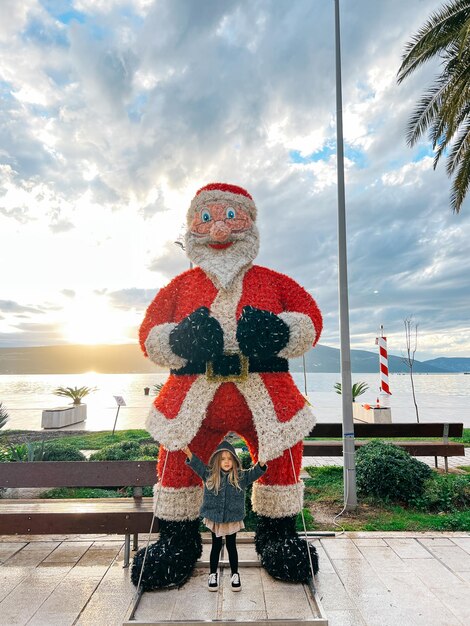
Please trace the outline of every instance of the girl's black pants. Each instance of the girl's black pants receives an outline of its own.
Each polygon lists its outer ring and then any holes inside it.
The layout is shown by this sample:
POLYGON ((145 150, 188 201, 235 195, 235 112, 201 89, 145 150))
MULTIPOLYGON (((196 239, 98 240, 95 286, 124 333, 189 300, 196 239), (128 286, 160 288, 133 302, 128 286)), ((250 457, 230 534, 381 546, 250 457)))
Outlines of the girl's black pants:
MULTIPOLYGON (((233 534, 225 536, 225 542, 229 558, 229 561, 232 574, 238 572, 238 554, 236 544, 236 537, 237 533, 233 533, 233 534)), ((217 537, 214 532, 211 531, 212 539, 212 546, 210 556, 210 573, 216 573, 217 571, 222 544, 222 537, 217 537)))

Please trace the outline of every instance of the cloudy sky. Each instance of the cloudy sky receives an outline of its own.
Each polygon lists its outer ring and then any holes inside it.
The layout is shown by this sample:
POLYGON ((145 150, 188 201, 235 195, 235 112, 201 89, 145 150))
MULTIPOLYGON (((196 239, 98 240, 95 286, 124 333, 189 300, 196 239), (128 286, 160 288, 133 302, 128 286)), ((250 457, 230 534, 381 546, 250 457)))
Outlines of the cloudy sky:
MULTIPOLYGON (((0 288, 0 347, 80 343, 129 343, 136 340, 136 329, 154 293, 189 264, 175 241, 181 236, 186 209, 196 189, 209 182, 225 180, 248 188, 258 205, 261 246, 258 262, 294 277, 315 296, 325 316, 324 344, 338 347, 337 249, 335 127, 334 0, 2 0, 0 7, 0 288)), ((416 100, 435 75, 438 65, 425 68, 399 87, 395 80, 405 42, 440 4, 439 0, 341 0, 345 144, 351 347, 372 350, 379 325, 384 323, 391 353, 400 354, 404 348, 403 319, 412 316, 419 325, 418 360, 438 356, 470 356, 470 276, 468 256, 470 201, 457 216, 449 208, 449 184, 443 164, 432 170, 432 152, 426 140, 411 150, 405 143, 406 123, 416 100)))

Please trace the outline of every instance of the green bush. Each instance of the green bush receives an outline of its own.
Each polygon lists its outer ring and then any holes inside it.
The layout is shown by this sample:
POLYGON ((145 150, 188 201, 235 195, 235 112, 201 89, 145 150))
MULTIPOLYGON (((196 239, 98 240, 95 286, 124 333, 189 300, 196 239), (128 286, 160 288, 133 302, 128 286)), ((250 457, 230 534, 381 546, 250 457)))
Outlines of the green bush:
POLYGON ((18 443, 14 445, 8 442, 8 448, 6 451, 6 455, 5 460, 12 462, 38 462, 43 460, 45 445, 45 440, 37 441, 29 441, 27 440, 23 443, 18 443))
POLYGON ((251 457, 249 453, 250 452, 241 452, 238 456, 239 459, 241 464, 242 469, 249 469, 253 464, 251 457))
POLYGON ((356 455, 356 471, 358 492, 366 496, 371 496, 388 501, 408 502, 421 496, 425 489, 425 480, 431 476, 432 470, 424 463, 414 458, 406 451, 392 444, 387 444, 378 440, 373 440, 359 449, 356 455))
POLYGON ((432 478, 426 481, 424 493, 420 496, 412 500, 411 504, 417 508, 431 512, 454 512, 470 509, 470 476, 446 474, 446 475, 435 474, 432 478))
POLYGON ((110 489, 87 487, 85 488, 81 487, 77 488, 59 487, 61 488, 56 488, 43 492, 39 496, 40 499, 77 499, 100 498, 114 498, 122 496, 117 489, 110 489))
POLYGON ((142 445, 137 441, 123 441, 105 447, 90 456, 90 461, 109 461, 132 460, 156 460, 158 453, 158 445, 154 444, 148 444, 142 445))
POLYGON ((86 458, 84 454, 74 446, 70 444, 59 440, 60 441, 53 441, 46 444, 43 456, 43 461, 86 461, 86 458))

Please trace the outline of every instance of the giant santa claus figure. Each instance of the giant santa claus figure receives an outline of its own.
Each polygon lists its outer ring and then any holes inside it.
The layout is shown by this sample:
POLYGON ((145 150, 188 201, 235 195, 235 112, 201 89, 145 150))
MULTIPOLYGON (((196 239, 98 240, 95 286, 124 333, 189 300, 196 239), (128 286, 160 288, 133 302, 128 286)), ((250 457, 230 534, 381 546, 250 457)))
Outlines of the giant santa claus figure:
MULTIPOLYGON (((184 461, 183 447, 189 446, 205 463, 224 436, 232 430, 245 440, 253 460, 268 461, 268 471, 253 485, 252 506, 258 517, 255 544, 263 566, 276 578, 297 582, 306 580, 311 575, 306 543, 296 535, 295 519, 302 506, 302 483, 299 478, 302 456, 302 441, 315 424, 312 410, 295 385, 288 369, 288 359, 302 355, 318 341, 322 327, 322 314, 310 294, 292 279, 270 269, 252 264, 259 250, 259 236, 256 224, 256 206, 250 194, 243 188, 231 184, 212 183, 200 189, 192 201, 187 214, 186 251, 195 267, 179 275, 160 291, 148 308, 140 330, 140 342, 145 353, 155 364, 170 367, 170 377, 155 400, 146 427, 160 445, 157 469, 159 483, 156 487, 156 515, 159 521, 160 539, 148 549, 142 580, 142 588, 149 589, 180 585, 187 579, 201 553, 199 512, 202 501, 202 483, 184 461)), ((143 549, 134 558, 132 580, 137 584, 144 555, 143 549)))

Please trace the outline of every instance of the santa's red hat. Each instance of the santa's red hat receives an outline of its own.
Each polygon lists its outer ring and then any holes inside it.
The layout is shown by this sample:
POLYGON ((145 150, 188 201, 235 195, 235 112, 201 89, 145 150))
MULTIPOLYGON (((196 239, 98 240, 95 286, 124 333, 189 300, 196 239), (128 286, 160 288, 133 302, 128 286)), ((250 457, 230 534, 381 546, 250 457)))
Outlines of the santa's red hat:
POLYGON ((195 213, 203 208, 207 203, 221 201, 234 203, 244 209, 250 216, 254 220, 256 220, 257 210, 252 197, 243 187, 225 183, 210 183, 199 189, 192 201, 187 214, 188 224, 191 223, 195 213))

